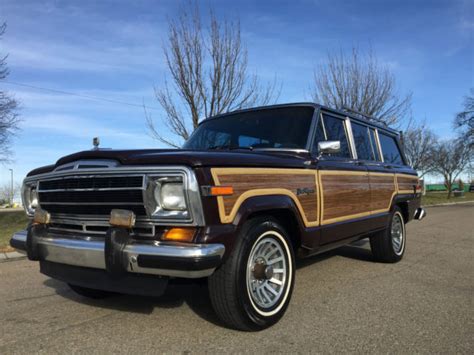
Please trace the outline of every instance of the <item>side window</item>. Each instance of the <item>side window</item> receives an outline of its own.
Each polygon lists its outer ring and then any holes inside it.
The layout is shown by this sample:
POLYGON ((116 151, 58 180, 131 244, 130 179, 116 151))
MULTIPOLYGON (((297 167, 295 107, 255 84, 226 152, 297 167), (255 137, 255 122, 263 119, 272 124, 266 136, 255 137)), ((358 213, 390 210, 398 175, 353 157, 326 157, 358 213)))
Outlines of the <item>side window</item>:
POLYGON ((316 132, 313 144, 313 146, 312 150, 317 154, 318 154, 318 143, 326 140, 324 130, 322 123, 322 118, 320 117, 316 128, 316 132))
POLYGON ((340 141, 341 149, 339 153, 331 156, 350 158, 351 156, 347 136, 343 119, 341 119, 331 116, 323 115, 324 124, 327 137, 327 140, 332 141, 340 141))
POLYGON ((396 142, 394 137, 388 136, 379 132, 379 138, 384 159, 384 162, 394 164, 403 165, 403 161, 400 152, 399 148, 396 142))
POLYGON ((369 130, 370 132, 370 137, 372 150, 376 161, 381 161, 381 159, 378 148, 376 137, 375 129, 370 128, 369 130))
POLYGON ((354 141, 357 153, 358 159, 363 160, 375 160, 375 157, 372 148, 369 135, 369 131, 368 127, 359 124, 352 121, 351 125, 354 138, 354 141))

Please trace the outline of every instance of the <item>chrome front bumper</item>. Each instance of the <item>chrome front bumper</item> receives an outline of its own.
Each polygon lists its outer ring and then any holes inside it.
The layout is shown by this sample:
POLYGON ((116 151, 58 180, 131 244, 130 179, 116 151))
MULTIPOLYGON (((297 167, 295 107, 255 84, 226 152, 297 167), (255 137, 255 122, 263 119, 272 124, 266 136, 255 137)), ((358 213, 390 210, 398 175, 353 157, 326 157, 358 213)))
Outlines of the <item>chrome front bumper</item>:
MULTIPOLYGON (((127 271, 131 273, 159 275, 163 276, 187 278, 195 278, 206 277, 212 274, 221 261, 225 248, 223 244, 186 244, 182 243, 168 244, 152 241, 148 242, 142 241, 126 245, 123 254, 127 261, 127 271)), ((47 237, 38 238, 38 247, 41 260, 76 266, 106 270, 104 251, 105 247, 104 241, 96 237, 79 235, 66 237, 49 233, 47 237)), ((11 246, 22 252, 26 252, 27 231, 23 230, 14 234, 10 242, 11 246)))

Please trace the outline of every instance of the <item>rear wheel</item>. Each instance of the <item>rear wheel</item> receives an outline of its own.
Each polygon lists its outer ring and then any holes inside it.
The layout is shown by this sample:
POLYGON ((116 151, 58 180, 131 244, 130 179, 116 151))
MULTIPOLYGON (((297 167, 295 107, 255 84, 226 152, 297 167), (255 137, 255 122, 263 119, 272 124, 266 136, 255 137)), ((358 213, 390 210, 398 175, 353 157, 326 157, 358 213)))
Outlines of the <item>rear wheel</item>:
POLYGON ((245 224, 232 253, 226 261, 209 279, 209 289, 211 301, 218 317, 230 327, 241 330, 252 331, 264 329, 274 324, 283 316, 290 301, 294 282, 294 256, 292 246, 286 231, 271 217, 253 219, 245 224))
POLYGON ((391 214, 388 228, 382 231, 377 233, 370 238, 370 243, 373 256, 377 261, 391 263, 397 262, 401 260, 405 252, 406 236, 405 224, 401 210, 397 207, 395 207, 391 214))
POLYGON ((109 297, 113 295, 114 295, 114 293, 107 291, 88 288, 76 285, 70 284, 68 284, 71 289, 78 294, 84 297, 94 299, 100 299, 109 297))

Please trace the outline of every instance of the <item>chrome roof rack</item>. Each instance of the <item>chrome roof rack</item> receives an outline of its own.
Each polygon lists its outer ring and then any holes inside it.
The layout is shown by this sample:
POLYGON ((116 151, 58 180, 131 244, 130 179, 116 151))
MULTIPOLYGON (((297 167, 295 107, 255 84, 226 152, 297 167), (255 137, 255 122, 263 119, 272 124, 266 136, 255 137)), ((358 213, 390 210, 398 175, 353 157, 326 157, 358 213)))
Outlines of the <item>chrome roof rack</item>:
POLYGON ((376 117, 371 116, 350 108, 344 106, 343 109, 345 111, 354 114, 358 115, 370 121, 373 121, 383 125, 386 127, 389 127, 386 122, 376 117))

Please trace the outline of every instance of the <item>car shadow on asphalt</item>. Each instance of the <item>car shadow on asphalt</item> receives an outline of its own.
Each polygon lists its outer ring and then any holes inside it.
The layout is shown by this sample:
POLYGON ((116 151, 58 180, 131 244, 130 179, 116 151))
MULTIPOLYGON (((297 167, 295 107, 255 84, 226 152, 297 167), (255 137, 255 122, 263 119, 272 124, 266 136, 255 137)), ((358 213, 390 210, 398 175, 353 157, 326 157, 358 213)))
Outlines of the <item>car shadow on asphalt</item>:
MULTIPOLYGON (((218 319, 212 307, 207 288, 207 279, 185 280, 175 279, 170 281, 164 294, 159 297, 150 297, 131 295, 116 295, 103 299, 92 299, 81 296, 72 291, 65 283, 54 279, 48 279, 44 281, 44 285, 53 289, 59 295, 74 302, 88 305, 94 307, 126 312, 132 312, 146 315, 150 315, 157 308, 169 309, 170 308, 179 308, 186 304, 196 314, 204 320, 219 326, 226 327, 218 319)), ((367 240, 362 240, 340 248, 317 255, 303 259, 297 261, 297 269, 299 269, 314 265, 335 256, 340 256, 362 261, 373 261, 370 249, 367 249, 367 240)))
POLYGON ((132 312, 147 315, 151 315, 156 308, 161 308, 165 309, 182 307, 185 303, 196 314, 202 319, 219 326, 224 326, 219 320, 213 310, 208 293, 206 279, 188 280, 170 280, 167 288, 164 294, 158 297, 150 297, 134 295, 126 295, 118 294, 102 299, 92 299, 81 296, 72 291, 65 283, 54 279, 48 279, 44 281, 44 285, 54 289, 57 294, 74 302, 100 308, 126 312, 132 312))

